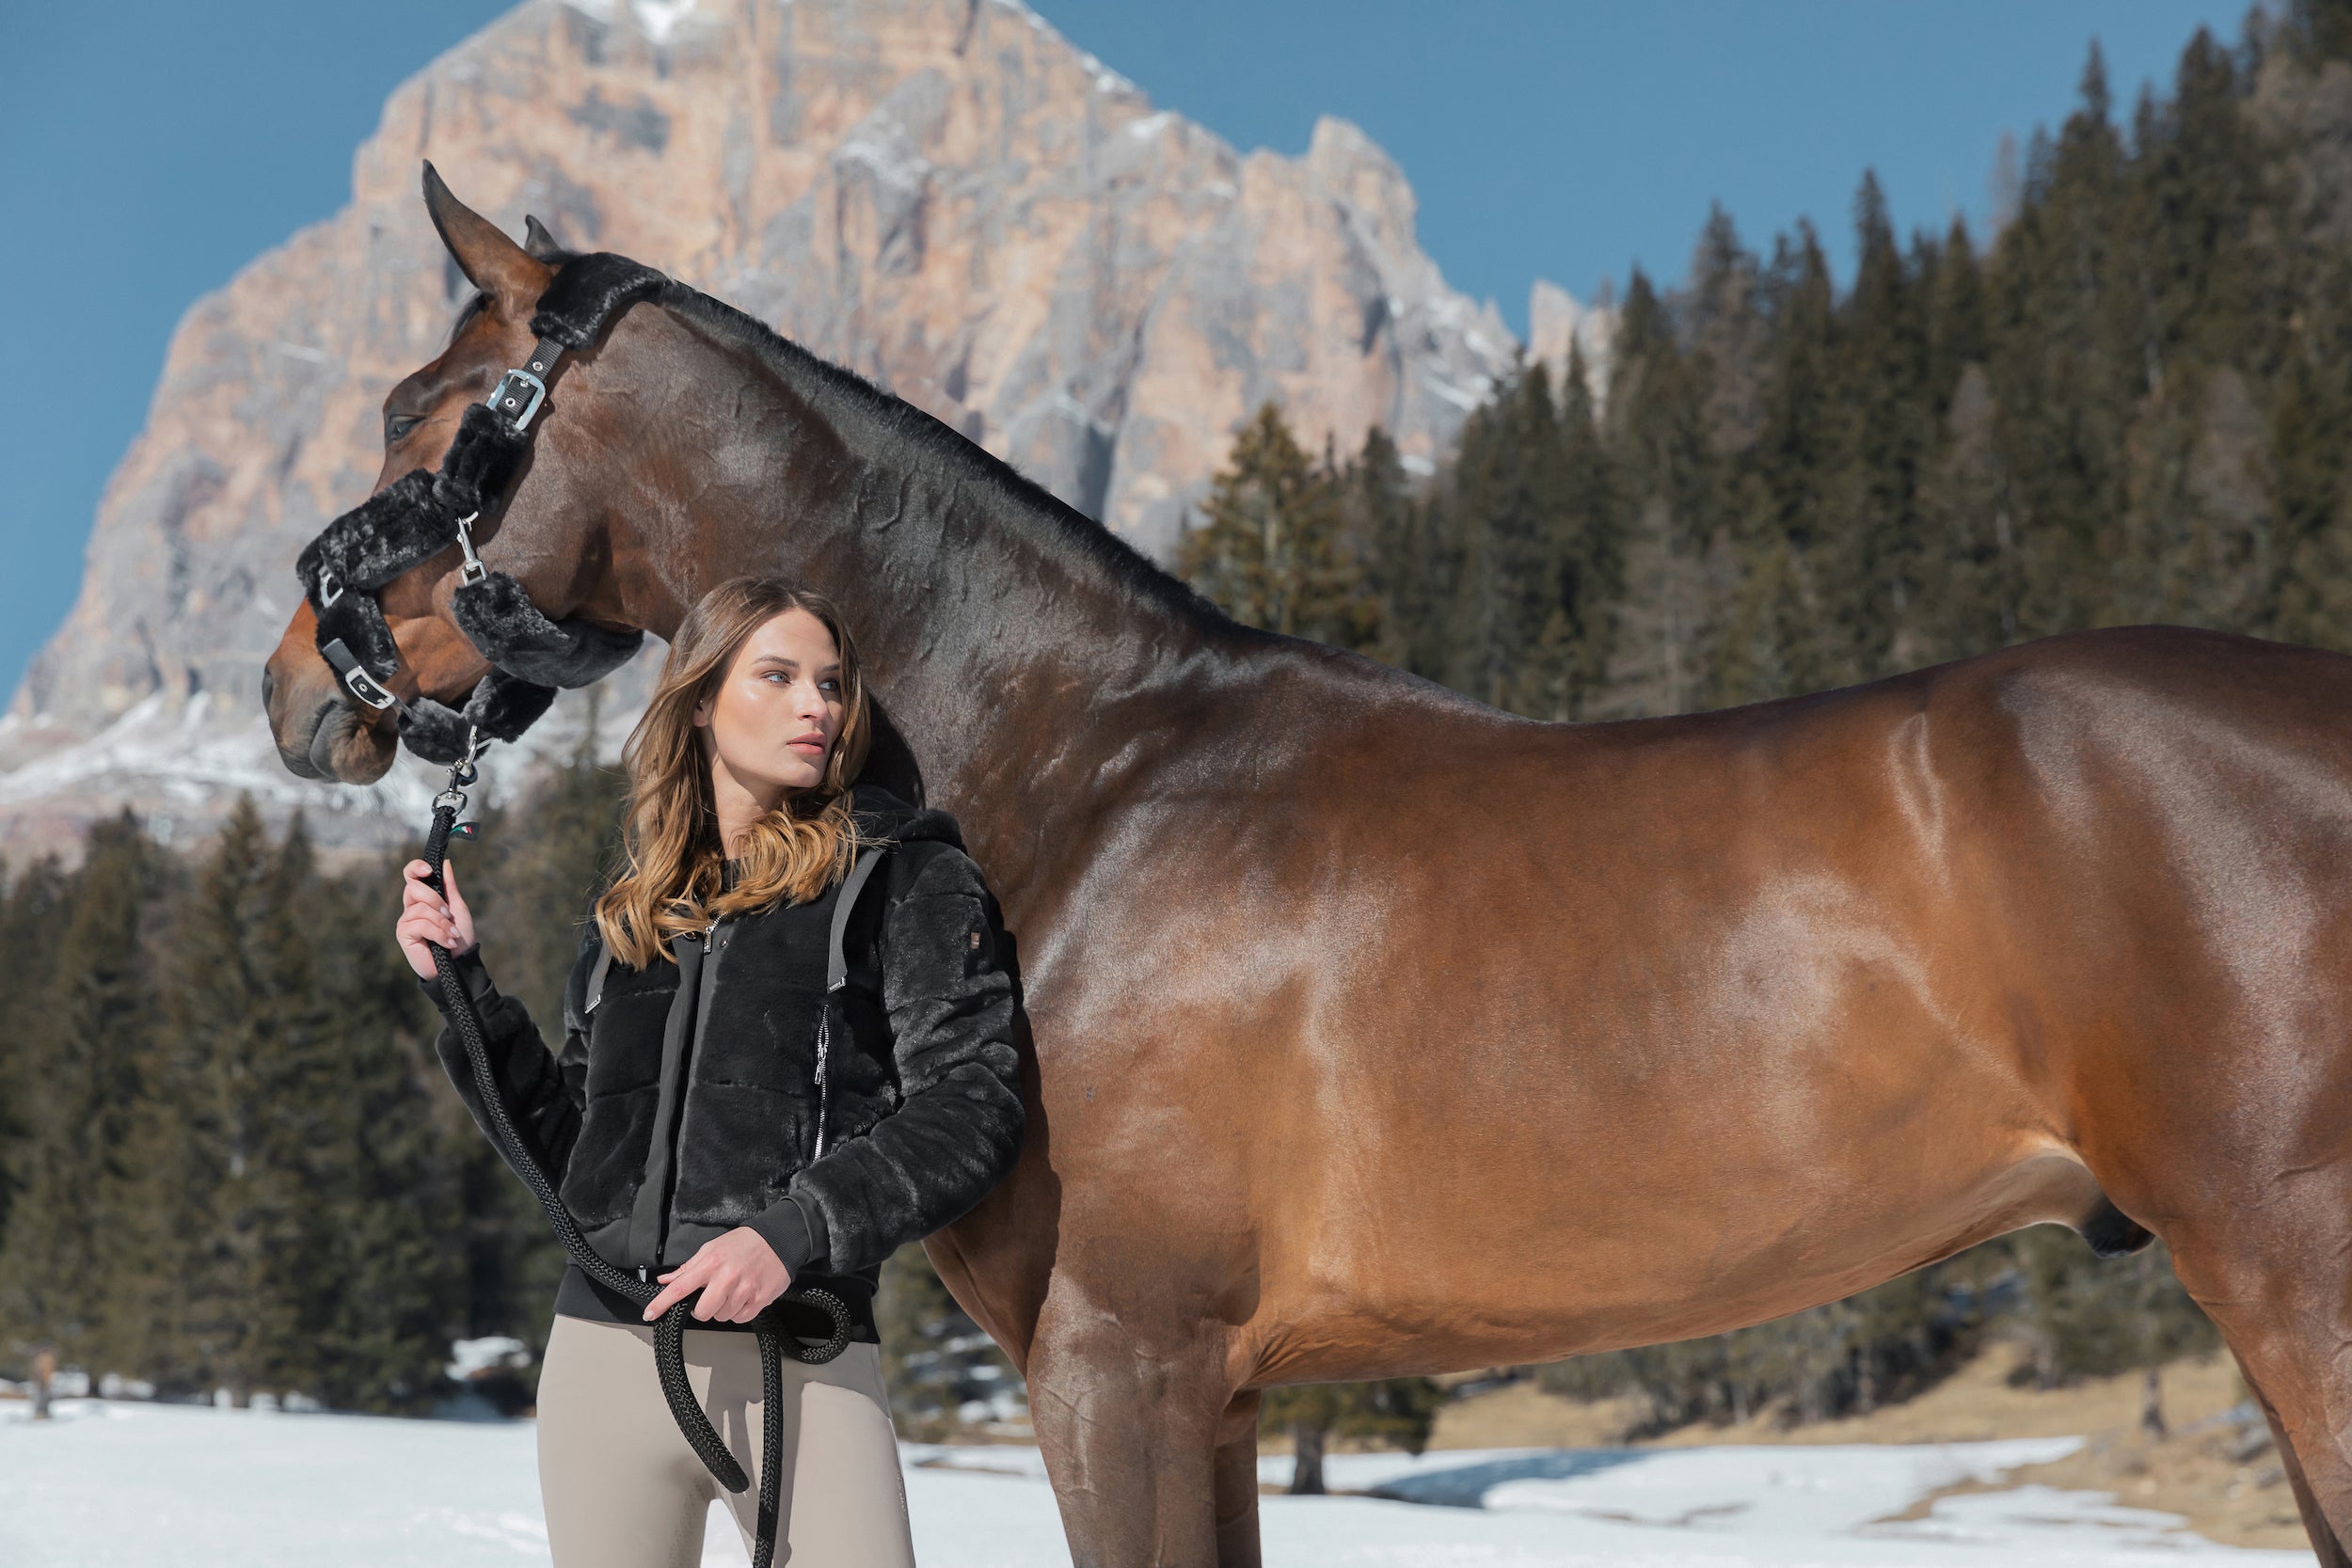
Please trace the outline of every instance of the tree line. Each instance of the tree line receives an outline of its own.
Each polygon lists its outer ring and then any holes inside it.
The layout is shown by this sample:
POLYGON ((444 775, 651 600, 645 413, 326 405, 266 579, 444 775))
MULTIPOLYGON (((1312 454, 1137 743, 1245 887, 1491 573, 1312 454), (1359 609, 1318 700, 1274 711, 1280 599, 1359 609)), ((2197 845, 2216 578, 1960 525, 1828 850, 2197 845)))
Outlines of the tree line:
MULTIPOLYGON (((391 939, 403 864, 416 847, 333 874, 320 866, 300 815, 276 835, 243 798, 215 839, 191 856, 158 842, 129 811, 92 829, 76 867, 40 858, 0 886, 0 928, 17 976, 0 994, 0 1374, 24 1379, 44 1346, 59 1366, 119 1377, 167 1399, 275 1400, 389 1413, 427 1413, 458 1391, 444 1374, 453 1339, 512 1336, 533 1353, 501 1402, 528 1402, 564 1257, 535 1204, 466 1115, 431 1047, 440 1021, 391 939)), ((577 934, 617 851, 620 777, 597 763, 594 718, 580 746, 484 805, 479 841, 453 845, 495 976, 553 1039, 577 934)), ((907 1435, 940 1436, 1020 1383, 912 1246, 889 1261, 878 1314, 888 1326, 893 1409, 907 1435)))
POLYGON ((1854 277, 1842 291, 1809 223, 1753 251, 1720 209, 1707 221, 1683 284, 1663 290, 1637 269, 1624 290, 1603 382, 1579 354, 1563 369, 1529 363, 1467 422, 1441 472, 1419 482, 1377 430, 1353 454, 1302 452, 1269 407, 1249 425, 1184 547, 1184 572, 1241 619, 1356 648, 1528 717, 1579 721, 1688 712, 1845 685, 2066 630, 2160 620, 2341 649, 2352 644, 2352 187, 2340 175, 2345 0, 2305 0, 2227 48, 2201 30, 2183 53, 2169 94, 2143 93, 2120 127, 2095 46, 2081 77, 2080 104, 2055 134, 2034 133, 2001 227, 1981 245, 1963 222, 1899 238, 1876 179, 1865 174, 1854 202, 1854 277))

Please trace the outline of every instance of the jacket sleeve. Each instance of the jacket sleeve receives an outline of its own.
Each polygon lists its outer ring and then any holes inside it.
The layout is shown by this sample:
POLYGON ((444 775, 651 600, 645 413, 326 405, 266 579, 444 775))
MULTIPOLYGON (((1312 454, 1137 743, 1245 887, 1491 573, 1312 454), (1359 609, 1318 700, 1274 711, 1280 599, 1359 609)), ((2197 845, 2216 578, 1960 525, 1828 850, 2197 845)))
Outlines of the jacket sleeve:
MULTIPOLYGON (((565 1037, 560 1053, 550 1053, 521 1001, 497 991, 477 947, 454 959, 454 967, 476 1004, 494 1079, 526 1150, 536 1161, 552 1184, 559 1184, 580 1125, 586 1073, 585 1031, 569 1025, 576 1010, 567 1006, 565 1037)), ((436 1051, 455 1090, 494 1148, 499 1143, 480 1097, 463 1042, 440 994, 437 978, 419 981, 445 1021, 436 1041, 436 1051)), ((567 1001, 583 983, 586 964, 594 950, 584 943, 582 960, 575 964, 566 991, 567 1001)))
POLYGON ((926 857, 884 912, 878 945, 882 991, 901 1101, 862 1133, 843 1139, 795 1175, 779 1205, 798 1200, 814 1210, 826 1272, 845 1275, 882 1261, 900 1245, 936 1231, 976 1206, 1009 1173, 1020 1150, 1025 1122, 1013 1031, 1017 1005, 1012 978, 1000 958, 998 931, 980 870, 967 855, 951 847, 926 857))

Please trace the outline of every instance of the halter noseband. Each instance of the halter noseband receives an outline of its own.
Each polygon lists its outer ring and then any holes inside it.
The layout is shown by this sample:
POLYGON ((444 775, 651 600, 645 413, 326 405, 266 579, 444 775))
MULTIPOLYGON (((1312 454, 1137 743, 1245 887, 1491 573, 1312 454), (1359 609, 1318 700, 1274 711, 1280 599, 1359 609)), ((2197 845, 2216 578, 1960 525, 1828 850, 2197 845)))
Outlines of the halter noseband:
POLYGON ((425 760, 451 765, 468 754, 477 734, 512 742, 546 711, 560 688, 588 686, 628 660, 643 642, 642 630, 602 627, 579 617, 551 621, 535 608, 517 578, 489 569, 476 550, 471 531, 480 518, 498 508, 530 450, 531 428, 566 352, 591 349, 618 313, 669 286, 666 276, 616 254, 593 252, 564 261, 542 295, 529 325, 537 341, 523 367, 508 369, 485 402, 468 407, 438 471, 415 469, 334 520, 299 554, 295 568, 317 621, 317 650, 353 698, 376 711, 397 706, 401 740, 425 760), (390 689, 401 657, 377 596, 386 585, 454 542, 464 556, 452 599, 452 618, 493 667, 456 711, 427 696, 403 702, 390 689))

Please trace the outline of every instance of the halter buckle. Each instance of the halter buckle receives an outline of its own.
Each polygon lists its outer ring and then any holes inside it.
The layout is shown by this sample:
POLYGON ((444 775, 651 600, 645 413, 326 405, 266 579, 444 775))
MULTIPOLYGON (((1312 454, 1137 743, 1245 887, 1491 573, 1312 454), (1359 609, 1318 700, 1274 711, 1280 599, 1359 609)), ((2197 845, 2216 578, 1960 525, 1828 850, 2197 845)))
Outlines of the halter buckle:
POLYGON ((507 419, 517 433, 525 431, 544 402, 547 391, 546 383, 527 370, 510 369, 504 374, 485 402, 503 418, 507 419))
POLYGON ((394 694, 380 684, 362 667, 355 666, 345 673, 344 683, 356 697, 372 707, 380 710, 391 706, 397 700, 394 694))
POLYGON ((344 684, 358 699, 371 707, 379 710, 391 706, 397 700, 394 694, 380 685, 364 668, 356 665, 344 672, 344 684))
POLYGON ((372 708, 379 710, 392 706, 398 699, 376 680, 342 639, 336 638, 322 646, 319 652, 355 698, 372 708))

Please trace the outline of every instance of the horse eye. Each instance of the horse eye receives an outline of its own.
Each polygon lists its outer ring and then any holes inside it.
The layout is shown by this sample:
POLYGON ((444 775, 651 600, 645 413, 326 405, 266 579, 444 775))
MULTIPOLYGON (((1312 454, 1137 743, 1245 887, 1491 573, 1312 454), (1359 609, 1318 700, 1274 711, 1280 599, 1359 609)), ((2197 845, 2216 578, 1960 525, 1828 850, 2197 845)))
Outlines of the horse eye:
POLYGON ((395 414, 389 412, 385 416, 385 442, 388 447, 396 444, 419 424, 422 422, 422 415, 395 414))

